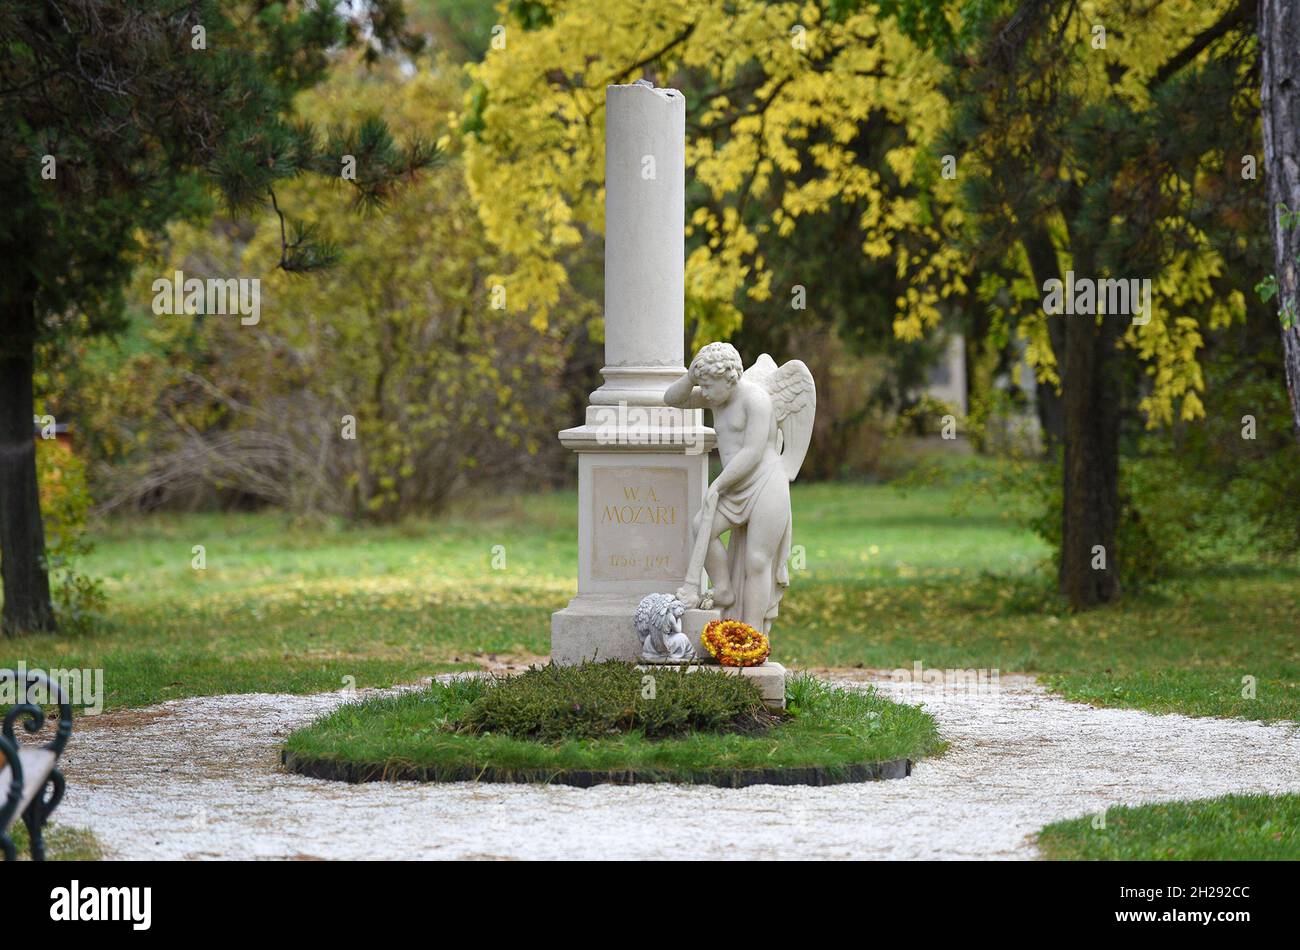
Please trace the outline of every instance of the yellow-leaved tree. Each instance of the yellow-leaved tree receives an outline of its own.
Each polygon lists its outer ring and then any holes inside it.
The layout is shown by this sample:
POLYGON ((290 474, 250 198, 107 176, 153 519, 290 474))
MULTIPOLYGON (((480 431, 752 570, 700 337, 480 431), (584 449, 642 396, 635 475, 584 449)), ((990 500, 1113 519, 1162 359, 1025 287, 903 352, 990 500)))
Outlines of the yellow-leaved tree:
POLYGON ((564 255, 603 227, 603 105, 606 85, 644 78, 684 91, 688 107, 687 312, 695 342, 732 334, 748 305, 776 293, 764 257, 806 217, 840 204, 860 209, 856 247, 826 247, 826 255, 893 265, 895 311, 880 315, 901 339, 917 338, 971 305, 983 308, 995 325, 1019 336, 1043 386, 1040 411, 1048 436, 1065 449, 1060 547, 1060 590, 1078 608, 1116 597, 1121 587, 1116 531, 1121 508, 1118 467, 1120 422, 1130 408, 1152 425, 1201 416, 1203 382, 1197 358, 1204 334, 1243 317, 1246 306, 1229 264, 1257 250, 1240 227, 1258 203, 1258 191, 1240 173, 1242 156, 1255 150, 1257 103, 1252 100, 1250 22, 1237 0, 1028 4, 1005 0, 898 0, 771 3, 763 0, 692 0, 669 7, 581 0, 501 3, 497 41, 471 74, 462 122, 468 179, 488 237, 506 256, 500 281, 513 311, 545 327, 567 282, 564 255), (1152 288, 1149 308, 1137 297, 1108 315, 1071 302, 1055 313, 1047 288, 1070 275, 1152 288))
POLYGON ((467 174, 489 238, 509 257, 510 270, 500 275, 512 310, 545 324, 568 277, 558 258, 603 225, 604 96, 606 86, 650 76, 680 86, 688 97, 687 311, 699 339, 727 336, 740 322, 744 299, 764 300, 773 292, 761 247, 791 233, 798 218, 846 201, 862 201, 860 254, 891 260, 908 287, 895 318, 900 335, 917 335, 938 322, 942 297, 964 290, 965 257, 952 238, 961 223, 954 182, 944 179, 929 145, 947 121, 946 101, 937 89, 939 65, 868 8, 835 23, 816 4, 686 3, 667 8, 571 2, 509 6, 502 43, 470 70, 474 83, 464 120, 467 174), (862 134, 873 124, 905 130, 902 140, 883 157, 887 167, 871 167, 858 160, 862 134))
MULTIPOLYGON (((535 455, 559 452, 550 439, 559 391, 547 384, 563 368, 564 344, 555 330, 535 329, 493 305, 483 277, 495 268, 499 256, 487 242, 459 166, 419 172, 390 200, 371 210, 348 207, 354 179, 368 172, 340 142, 335 176, 300 179, 277 189, 277 202, 308 229, 322 253, 338 254, 332 266, 306 278, 275 267, 281 244, 281 222, 272 214, 244 226, 219 218, 209 226, 176 225, 154 259, 138 266, 128 297, 136 306, 141 339, 125 363, 107 364, 90 380, 80 380, 97 455, 115 462, 104 496, 108 504, 208 498, 213 491, 302 511, 382 519, 438 511, 457 487, 489 476, 502 484, 523 483, 535 455), (237 275, 260 280, 258 314, 139 314, 153 297, 152 283, 179 270, 188 278, 237 275)), ((366 69, 341 64, 325 84, 300 99, 298 112, 324 129, 364 126, 380 114, 397 137, 444 137, 464 86, 454 64, 423 61, 409 75, 390 63, 366 69)))

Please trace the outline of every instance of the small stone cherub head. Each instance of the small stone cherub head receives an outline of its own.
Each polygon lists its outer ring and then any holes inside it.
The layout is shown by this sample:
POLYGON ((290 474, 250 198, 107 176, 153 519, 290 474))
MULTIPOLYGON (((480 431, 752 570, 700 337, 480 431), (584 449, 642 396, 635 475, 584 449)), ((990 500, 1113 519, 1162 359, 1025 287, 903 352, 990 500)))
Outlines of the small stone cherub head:
POLYGON ((739 353, 731 344, 723 342, 713 342, 701 348, 692 361, 689 371, 692 381, 699 386, 706 401, 714 405, 723 405, 729 400, 743 371, 743 366, 739 353))

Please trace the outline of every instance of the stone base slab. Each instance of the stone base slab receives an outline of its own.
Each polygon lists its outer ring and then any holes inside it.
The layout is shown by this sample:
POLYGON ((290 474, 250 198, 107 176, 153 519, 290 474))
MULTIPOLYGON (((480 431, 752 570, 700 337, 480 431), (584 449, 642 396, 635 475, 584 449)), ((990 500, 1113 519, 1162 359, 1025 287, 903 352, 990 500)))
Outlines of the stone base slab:
POLYGON ((633 625, 633 618, 641 595, 605 594, 584 594, 574 598, 567 607, 552 614, 551 659, 556 665, 575 665, 588 660, 617 660, 634 661, 640 659, 641 644, 633 625))
MULTIPOLYGON (((563 609, 552 614, 552 661, 559 665, 575 665, 586 660, 640 660, 641 642, 634 629, 633 620, 641 595, 611 594, 579 594, 563 609)), ((698 657, 708 661, 710 656, 701 641, 702 630, 709 621, 722 618, 720 611, 692 609, 685 612, 682 625, 683 632, 689 637, 698 657)))
POLYGON ((682 630, 689 638, 697 656, 707 662, 714 662, 709 652, 702 642, 702 633, 704 628, 710 621, 722 619, 721 611, 716 609, 705 610, 699 609, 688 609, 684 614, 682 620, 682 630))
MULTIPOLYGON (((687 673, 705 669, 721 672, 728 675, 738 675, 753 682, 758 688, 768 709, 779 710, 785 708, 785 682, 788 674, 786 668, 781 664, 769 661, 757 666, 747 667, 726 667, 714 664, 692 664, 684 666, 687 673)), ((669 664, 644 664, 637 666, 640 670, 652 672, 669 664)))
MULTIPOLYGON (((642 669, 650 670, 664 666, 680 666, 684 664, 646 664, 641 662, 641 644, 633 626, 633 617, 640 597, 615 594, 588 594, 575 597, 567 607, 552 614, 551 660, 558 665, 576 665, 585 661, 617 660, 639 662, 642 669)), ((700 642, 700 634, 709 620, 721 618, 718 610, 687 610, 683 618, 683 631, 689 635, 699 657, 707 662, 684 665, 689 672, 705 667, 732 675, 741 675, 755 682, 768 706, 775 709, 784 709, 786 669, 780 664, 770 661, 758 666, 741 668, 725 667, 707 661, 708 654, 700 642)))

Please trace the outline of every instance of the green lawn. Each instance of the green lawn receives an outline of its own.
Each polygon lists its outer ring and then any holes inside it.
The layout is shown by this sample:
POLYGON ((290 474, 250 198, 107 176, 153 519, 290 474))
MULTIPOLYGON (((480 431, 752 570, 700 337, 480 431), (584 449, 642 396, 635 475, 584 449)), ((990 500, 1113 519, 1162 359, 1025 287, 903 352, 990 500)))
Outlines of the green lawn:
MULTIPOLYGON (((787 684, 788 717, 763 732, 710 731, 702 728, 653 739, 639 725, 609 729, 598 735, 574 729, 548 740, 496 730, 464 731, 473 707, 497 689, 509 689, 524 682, 524 676, 492 684, 481 680, 461 681, 345 705, 290 735, 284 747, 292 758, 307 763, 344 764, 379 776, 418 770, 430 780, 458 780, 490 770, 511 780, 550 781, 569 771, 640 773, 648 780, 699 783, 740 770, 824 769, 832 779, 842 780, 848 767, 903 758, 917 759, 944 749, 933 718, 916 706, 896 703, 868 691, 831 686, 808 675, 787 684)), ((632 710, 668 702, 674 675, 691 682, 710 673, 660 672, 664 692, 659 698, 638 700, 640 675, 629 665, 592 664, 577 670, 610 710, 622 710, 621 718, 632 719, 632 710)), ((553 691, 532 688, 523 697, 511 697, 510 707, 522 715, 552 715, 553 691)))
POLYGON ((1075 860, 1300 860, 1300 795, 1233 795, 1199 801, 1110 808, 1103 823, 1089 816, 1050 824, 1038 834, 1038 843, 1046 859, 1075 860))
MULTIPOLYGON (((109 707, 145 704, 179 696, 248 691, 311 691, 409 681, 438 671, 475 668, 488 653, 528 660, 548 653, 550 613, 573 596, 576 565, 576 505, 572 492, 483 500, 439 521, 388 526, 295 525, 279 513, 159 516, 109 521, 96 530, 97 549, 82 569, 105 580, 111 613, 104 629, 83 637, 42 636, 0 643, 0 664, 104 668, 109 707), (207 570, 191 569, 194 545, 205 546, 207 570), (504 552, 504 569, 494 569, 494 546, 504 552)), ((1042 565, 1047 549, 988 500, 958 512, 951 489, 799 484, 794 486, 795 543, 804 549, 775 630, 774 657, 789 666, 985 668, 1046 674, 1049 685, 1072 698, 1103 704, 1207 715, 1300 719, 1300 564, 1228 565, 1130 596, 1117 606, 1072 616, 1059 605, 1042 565), (1243 698, 1243 677, 1254 677, 1255 698, 1243 698)))
MULTIPOLYGON (((103 856, 102 848, 91 831, 83 829, 52 824, 44 827, 42 836, 46 851, 46 861, 99 861, 103 856)), ((9 831, 17 851, 18 860, 30 860, 29 840, 26 828, 21 819, 16 818, 9 831)))

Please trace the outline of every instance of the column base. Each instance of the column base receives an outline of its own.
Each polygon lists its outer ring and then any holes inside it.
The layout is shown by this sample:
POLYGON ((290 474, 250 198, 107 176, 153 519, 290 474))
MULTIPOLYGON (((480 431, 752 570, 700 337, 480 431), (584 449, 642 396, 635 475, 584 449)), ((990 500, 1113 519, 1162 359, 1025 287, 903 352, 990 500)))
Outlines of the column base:
MULTIPOLYGON (((579 594, 566 607, 552 614, 551 659, 556 665, 573 665, 592 660, 641 660, 641 643, 633 624, 636 609, 644 594, 609 593, 605 594, 579 594)), ((721 618, 721 611, 692 609, 683 615, 682 630, 689 637, 698 658, 706 664, 713 661, 701 641, 702 630, 709 621, 721 618)))
POLYGON ((688 609, 682 617, 682 630, 689 638, 697 656, 702 661, 708 663, 716 663, 702 641, 702 633, 704 628, 710 621, 722 619, 721 611, 717 609, 688 609))
POLYGON ((551 659, 556 665, 573 665, 592 660, 640 660, 641 644, 632 622, 642 594, 579 594, 564 608, 552 614, 551 659))
POLYGON ((769 661, 754 667, 724 667, 713 661, 700 642, 700 634, 708 622, 721 616, 718 610, 688 610, 683 618, 683 630, 691 639, 699 661, 687 664, 649 664, 641 661, 641 642, 634 629, 633 618, 641 596, 617 594, 588 594, 575 597, 565 608, 552 614, 551 660, 559 666, 577 665, 585 661, 619 660, 637 662, 639 669, 650 671, 667 667, 686 668, 689 672, 705 668, 750 679, 758 687, 766 705, 772 709, 784 709, 786 669, 782 664, 769 661))

